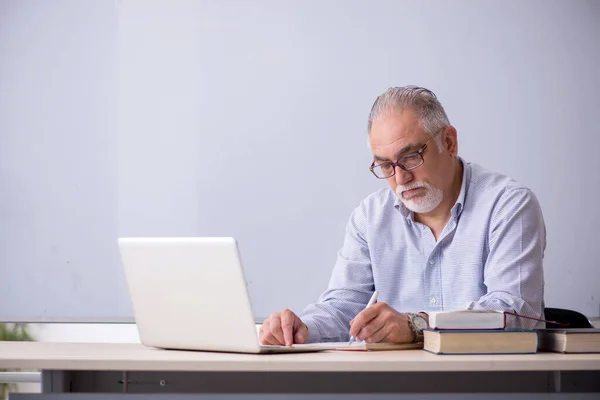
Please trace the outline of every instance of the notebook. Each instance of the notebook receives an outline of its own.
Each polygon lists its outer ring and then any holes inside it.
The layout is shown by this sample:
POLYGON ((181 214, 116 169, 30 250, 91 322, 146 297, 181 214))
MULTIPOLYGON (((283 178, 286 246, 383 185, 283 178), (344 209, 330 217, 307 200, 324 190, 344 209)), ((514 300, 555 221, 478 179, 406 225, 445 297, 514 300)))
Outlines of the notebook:
MULTIPOLYGON (((348 345, 348 342, 340 342, 338 343, 331 343, 336 347, 332 350, 345 351, 382 351, 401 350, 422 349, 424 343, 405 343, 401 344, 391 343, 376 343, 356 342, 351 345, 348 345)), ((330 345, 328 342, 324 345, 330 345)))

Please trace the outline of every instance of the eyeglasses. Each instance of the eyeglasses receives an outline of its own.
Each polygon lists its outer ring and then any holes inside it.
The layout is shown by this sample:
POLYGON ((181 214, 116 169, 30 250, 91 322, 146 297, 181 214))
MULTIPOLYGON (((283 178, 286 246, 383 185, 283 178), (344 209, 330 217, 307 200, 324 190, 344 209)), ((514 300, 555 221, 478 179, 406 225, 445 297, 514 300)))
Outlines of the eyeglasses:
POLYGON ((420 149, 415 152, 410 153, 403 156, 396 162, 385 162, 376 165, 374 160, 369 169, 377 179, 387 179, 395 175, 396 167, 397 166, 406 171, 414 170, 424 163, 423 152, 428 148, 428 143, 436 137, 443 129, 437 133, 423 145, 420 149))

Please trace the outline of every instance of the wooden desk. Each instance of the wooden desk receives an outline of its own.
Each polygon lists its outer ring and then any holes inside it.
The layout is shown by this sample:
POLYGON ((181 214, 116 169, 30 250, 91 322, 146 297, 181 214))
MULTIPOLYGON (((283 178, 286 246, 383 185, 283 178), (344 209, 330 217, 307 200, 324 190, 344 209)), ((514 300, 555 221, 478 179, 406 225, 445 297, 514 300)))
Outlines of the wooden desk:
POLYGON ((483 392, 487 393, 526 392, 532 393, 585 391, 600 393, 600 354, 586 354, 566 355, 554 353, 541 353, 530 355, 504 355, 448 356, 434 355, 421 350, 374 352, 331 352, 292 354, 254 355, 183 351, 171 351, 149 348, 136 344, 12 342, 0 342, 0 368, 43 370, 43 393, 75 392, 130 393, 261 393, 265 394, 298 393, 452 393, 483 392))

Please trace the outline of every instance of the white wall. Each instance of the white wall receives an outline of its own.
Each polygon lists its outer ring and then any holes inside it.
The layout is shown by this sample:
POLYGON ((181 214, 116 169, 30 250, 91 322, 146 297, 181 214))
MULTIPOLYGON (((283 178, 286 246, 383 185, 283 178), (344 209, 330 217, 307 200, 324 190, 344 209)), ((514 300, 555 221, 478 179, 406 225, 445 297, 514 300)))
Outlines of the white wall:
POLYGON ((117 96, 116 53, 116 2, 109 0, 80 1, 76 0, 0 0, 0 320, 67 320, 74 316, 117 317, 131 313, 122 278, 115 241, 118 229, 116 105, 117 96))

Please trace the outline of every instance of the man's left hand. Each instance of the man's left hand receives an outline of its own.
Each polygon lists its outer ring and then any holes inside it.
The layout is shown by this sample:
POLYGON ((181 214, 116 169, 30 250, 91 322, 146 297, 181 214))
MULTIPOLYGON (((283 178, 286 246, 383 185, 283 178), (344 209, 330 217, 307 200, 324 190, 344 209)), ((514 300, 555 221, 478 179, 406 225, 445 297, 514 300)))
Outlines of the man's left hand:
POLYGON ((378 343, 382 342, 393 343, 408 343, 413 341, 414 335, 408 323, 408 316, 395 310, 386 303, 382 302, 367 308, 359 313, 350 323, 350 334, 361 341, 363 340, 369 343, 378 343))

